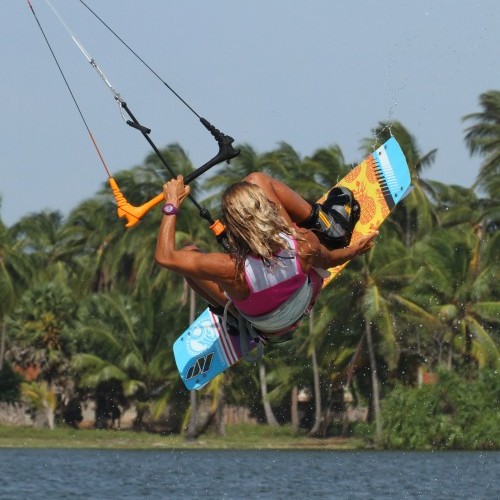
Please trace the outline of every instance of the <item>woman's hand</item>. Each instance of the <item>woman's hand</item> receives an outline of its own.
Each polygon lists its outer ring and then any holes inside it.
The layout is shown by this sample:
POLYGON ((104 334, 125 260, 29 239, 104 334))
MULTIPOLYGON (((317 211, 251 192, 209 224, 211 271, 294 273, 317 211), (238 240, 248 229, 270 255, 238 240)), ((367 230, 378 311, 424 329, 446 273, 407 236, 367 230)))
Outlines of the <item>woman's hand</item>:
POLYGON ((190 187, 184 185, 183 179, 183 175, 178 175, 176 179, 172 179, 163 185, 163 192, 165 199, 166 203, 171 203, 178 208, 190 192, 190 187))
POLYGON ((366 253, 373 247, 376 236, 380 233, 376 231, 363 237, 352 245, 354 252, 354 256, 361 255, 366 253))

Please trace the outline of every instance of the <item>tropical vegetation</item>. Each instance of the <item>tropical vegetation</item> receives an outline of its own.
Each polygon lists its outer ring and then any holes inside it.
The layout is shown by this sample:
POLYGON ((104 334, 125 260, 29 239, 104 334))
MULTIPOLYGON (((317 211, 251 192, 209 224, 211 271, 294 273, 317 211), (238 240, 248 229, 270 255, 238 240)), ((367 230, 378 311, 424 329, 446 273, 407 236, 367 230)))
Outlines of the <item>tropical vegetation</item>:
MULTIPOLYGON (((346 420, 347 408, 368 408, 368 438, 378 445, 401 447, 500 447, 499 434, 487 431, 499 427, 499 391, 500 289, 498 282, 500 243, 500 91, 488 91, 480 97, 481 111, 466 116, 465 141, 472 155, 480 155, 483 162, 475 184, 469 188, 426 179, 439 151, 420 152, 416 138, 400 123, 379 123, 363 143, 362 154, 370 152, 392 134, 405 151, 415 189, 382 228, 378 243, 369 254, 349 265, 321 296, 309 321, 305 320, 292 341, 269 350, 258 364, 241 362, 198 393, 189 393, 180 381, 172 355, 173 341, 207 305, 190 292, 183 279, 156 266, 153 256, 160 211, 151 211, 139 225, 125 231, 107 186, 74 208, 66 218, 56 211, 27 214, 9 228, 0 220, 0 401, 25 401, 35 411, 45 411, 50 425, 64 422, 77 428, 81 419, 78 410, 83 401, 94 400, 96 428, 108 428, 124 408, 135 407, 134 428, 198 436, 212 424, 223 434, 222 411, 225 405, 246 406, 259 421, 277 425, 290 422, 295 432, 306 431, 314 436, 349 435, 363 430, 346 420), (298 393, 312 396, 300 404, 298 393), (440 380, 432 386, 421 382, 440 380)), ((272 151, 260 154, 249 145, 240 145, 240 156, 192 185, 193 195, 217 215, 217 192, 254 170, 262 170, 290 185, 311 201, 350 170, 338 145, 320 149, 304 159, 285 142, 272 151)), ((116 174, 117 181, 132 202, 153 198, 162 182, 162 166, 152 154, 142 165, 116 174)), ((178 245, 194 244, 208 251, 218 248, 205 223, 187 204, 178 218, 178 245)), ((186 174, 195 169, 180 145, 170 145, 162 151, 175 171, 186 174)))

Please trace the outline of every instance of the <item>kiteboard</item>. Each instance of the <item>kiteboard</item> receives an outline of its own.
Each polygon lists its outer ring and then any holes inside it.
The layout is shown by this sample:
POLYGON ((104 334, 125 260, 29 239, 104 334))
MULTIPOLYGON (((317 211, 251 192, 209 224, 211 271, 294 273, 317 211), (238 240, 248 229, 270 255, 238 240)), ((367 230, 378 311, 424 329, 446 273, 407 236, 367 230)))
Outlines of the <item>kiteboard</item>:
MULTIPOLYGON (((397 141, 392 137, 350 171, 337 185, 349 188, 353 193, 360 206, 360 217, 352 233, 351 243, 378 229, 393 209, 412 189, 410 175, 405 157, 397 141)), ((188 390, 201 389, 216 376, 221 373, 244 357, 258 345, 258 341, 247 339, 241 347, 239 335, 232 335, 225 330, 222 319, 207 308, 175 342, 173 347, 174 357, 181 377, 188 390)), ((338 275, 347 263, 328 269, 330 275, 324 280, 324 286, 328 285, 334 277, 338 275)), ((326 199, 328 191, 318 200, 319 204, 326 199)))

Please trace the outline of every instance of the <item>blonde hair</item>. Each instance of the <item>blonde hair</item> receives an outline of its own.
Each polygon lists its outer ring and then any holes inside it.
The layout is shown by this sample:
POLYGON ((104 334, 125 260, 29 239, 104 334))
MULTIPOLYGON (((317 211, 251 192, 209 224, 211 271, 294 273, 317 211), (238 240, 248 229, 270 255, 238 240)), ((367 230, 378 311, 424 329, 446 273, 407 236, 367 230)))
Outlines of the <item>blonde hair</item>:
POLYGON ((238 271, 242 271, 243 266, 246 256, 251 253, 259 256, 267 261, 272 261, 276 252, 281 249, 288 249, 288 245, 280 233, 296 236, 296 232, 283 217, 275 203, 269 200, 259 186, 243 181, 232 185, 222 194, 221 207, 230 244, 233 248, 233 253, 235 257, 238 271))

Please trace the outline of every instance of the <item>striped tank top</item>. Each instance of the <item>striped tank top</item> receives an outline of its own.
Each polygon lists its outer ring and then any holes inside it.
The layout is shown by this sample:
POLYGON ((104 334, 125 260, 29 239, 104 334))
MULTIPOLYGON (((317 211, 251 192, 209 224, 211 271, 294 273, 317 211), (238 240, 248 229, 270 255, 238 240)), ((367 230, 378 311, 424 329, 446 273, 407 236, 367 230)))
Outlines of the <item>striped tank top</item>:
POLYGON ((288 248, 278 252, 272 262, 267 262, 256 256, 250 255, 246 258, 244 269, 245 280, 250 290, 249 296, 243 300, 232 299, 234 304, 244 315, 253 316, 259 316, 264 315, 274 310, 283 304, 308 281, 308 274, 304 273, 297 257, 297 241, 289 235, 281 234, 287 243, 288 248))

